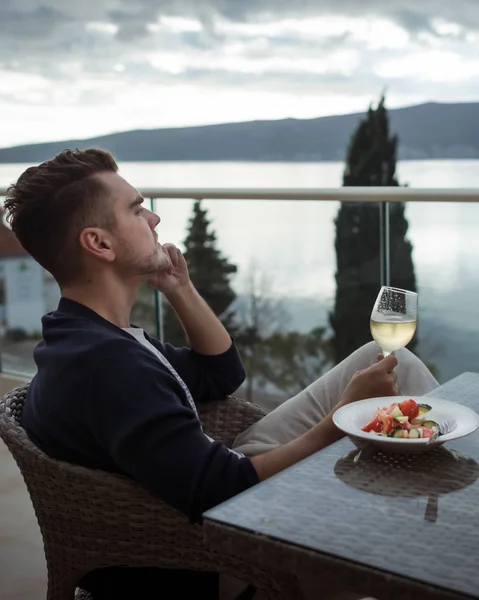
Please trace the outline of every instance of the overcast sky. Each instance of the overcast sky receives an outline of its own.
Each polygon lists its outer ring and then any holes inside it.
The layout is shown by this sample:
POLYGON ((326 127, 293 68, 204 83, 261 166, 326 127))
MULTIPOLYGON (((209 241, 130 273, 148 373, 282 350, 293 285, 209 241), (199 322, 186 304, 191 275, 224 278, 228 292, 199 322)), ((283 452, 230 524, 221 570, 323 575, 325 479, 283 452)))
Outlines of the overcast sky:
POLYGON ((166 127, 257 119, 302 118, 361 111, 386 88, 389 108, 429 101, 479 101, 479 0, 151 0, 0 0, 0 147, 40 141, 90 137, 94 135, 137 128, 166 127))

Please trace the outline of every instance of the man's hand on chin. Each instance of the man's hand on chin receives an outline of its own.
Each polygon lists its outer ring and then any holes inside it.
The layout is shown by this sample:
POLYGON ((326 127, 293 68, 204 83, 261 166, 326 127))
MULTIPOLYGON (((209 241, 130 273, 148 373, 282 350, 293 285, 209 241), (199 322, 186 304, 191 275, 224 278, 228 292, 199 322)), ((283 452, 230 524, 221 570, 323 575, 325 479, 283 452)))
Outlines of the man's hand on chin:
POLYGON ((219 320, 205 301, 197 291, 190 279, 187 264, 180 250, 174 244, 166 244, 161 247, 168 256, 171 264, 159 269, 155 274, 148 279, 148 283, 153 287, 164 294, 176 313, 184 329, 189 346, 197 352, 206 355, 217 355, 222 354, 228 350, 232 344, 231 338, 219 320))
POLYGON ((174 295, 191 284, 188 268, 184 257, 181 252, 174 244, 166 243, 160 247, 168 259, 169 267, 167 263, 161 266, 158 271, 147 280, 149 285, 161 292, 167 297, 174 295))

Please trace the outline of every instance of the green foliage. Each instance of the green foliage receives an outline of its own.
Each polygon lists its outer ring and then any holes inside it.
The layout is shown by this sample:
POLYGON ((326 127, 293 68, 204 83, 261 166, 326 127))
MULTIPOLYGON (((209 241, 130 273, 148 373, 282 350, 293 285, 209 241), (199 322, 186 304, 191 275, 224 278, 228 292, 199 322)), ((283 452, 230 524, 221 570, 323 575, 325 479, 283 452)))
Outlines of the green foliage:
MULTIPOLYGON (((200 294, 206 301, 228 330, 232 333, 234 323, 233 314, 229 309, 236 296, 230 284, 231 276, 236 273, 237 267, 222 256, 216 245, 217 240, 215 232, 210 229, 210 223, 207 217, 207 210, 201 207, 201 200, 194 203, 192 216, 189 221, 187 236, 184 242, 185 250, 184 255, 188 265, 191 279, 200 294)), ((180 323, 170 305, 165 305, 164 322, 165 340, 177 346, 185 345, 186 339, 180 323)))
POLYGON ((286 394, 291 396, 296 394, 323 374, 331 356, 329 343, 326 339, 324 329, 318 328, 306 333, 288 330, 291 319, 282 302, 272 292, 274 286, 269 276, 259 270, 258 265, 252 264, 247 274, 245 296, 238 310, 238 320, 239 324, 236 339, 247 373, 245 396, 247 400, 253 401, 267 384, 271 384, 286 394))
POLYGON ((237 311, 237 325, 235 335, 235 339, 243 361, 247 375, 245 396, 248 401, 254 401, 254 389, 265 380, 266 356, 265 340, 274 333, 284 330, 289 317, 284 308, 282 302, 271 294, 272 283, 268 276, 261 272, 256 264, 252 262, 246 275, 245 295, 237 311))
POLYGON ((343 177, 343 186, 399 186, 395 173, 396 167, 398 138, 394 135, 390 135, 389 122, 384 96, 382 96, 376 109, 370 107, 364 119, 360 122, 356 131, 352 136, 347 153, 347 159, 343 177))
MULTIPOLYGON (((335 221, 336 229, 335 245, 337 261, 335 306, 329 321, 333 330, 332 349, 335 362, 339 362, 365 343, 371 340, 369 321, 372 308, 380 287, 380 231, 379 206, 371 203, 342 203, 335 221)), ((399 186, 396 176, 397 137, 390 135, 387 111, 383 96, 376 109, 370 108, 351 139, 343 179, 344 186, 399 186)), ((404 204, 395 204, 390 205, 390 261, 391 285, 405 289, 416 290, 416 282, 412 257, 412 247, 406 236, 408 227, 404 204)), ((414 339, 408 347, 413 350, 416 344, 414 339)))
POLYGON ((263 377, 292 396, 300 392, 324 373, 330 361, 330 346, 325 337, 325 328, 316 328, 305 334, 296 331, 292 331, 284 333, 280 332, 275 333, 264 341, 265 360, 263 362, 263 377))

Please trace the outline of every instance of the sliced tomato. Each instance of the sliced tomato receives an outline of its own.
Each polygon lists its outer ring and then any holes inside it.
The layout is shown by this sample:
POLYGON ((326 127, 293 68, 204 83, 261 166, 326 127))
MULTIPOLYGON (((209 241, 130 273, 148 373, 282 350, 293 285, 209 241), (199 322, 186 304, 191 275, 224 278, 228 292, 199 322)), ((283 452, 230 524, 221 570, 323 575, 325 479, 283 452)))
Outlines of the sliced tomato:
POLYGON ((393 429, 394 419, 390 415, 382 411, 378 411, 373 418, 367 425, 362 428, 363 431, 368 432, 373 431, 377 433, 388 433, 393 429))
POLYGON ((410 421, 418 416, 419 411, 417 403, 413 399, 409 399, 403 401, 399 403, 399 407, 403 415, 408 417, 410 421))
POLYGON ((382 432, 383 428, 383 424, 378 415, 380 413, 376 413, 376 414, 373 418, 367 425, 362 428, 362 431, 366 432, 370 432, 373 431, 378 433, 382 432))

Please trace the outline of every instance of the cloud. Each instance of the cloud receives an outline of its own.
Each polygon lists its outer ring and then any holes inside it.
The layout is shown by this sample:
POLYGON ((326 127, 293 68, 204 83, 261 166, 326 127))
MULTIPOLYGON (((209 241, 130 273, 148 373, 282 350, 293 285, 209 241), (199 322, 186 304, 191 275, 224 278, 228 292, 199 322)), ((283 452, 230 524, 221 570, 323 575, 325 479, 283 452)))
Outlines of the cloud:
POLYGON ((313 36, 318 40, 328 39, 331 27, 337 28, 336 37, 350 33, 339 29, 354 29, 351 25, 354 19, 363 23, 372 18, 393 23, 409 34, 427 33, 437 35, 434 23, 440 21, 457 24, 466 29, 479 28, 479 12, 476 7, 477 0, 458 0, 452 5, 448 0, 388 0, 370 0, 366 5, 355 0, 320 0, 295 3, 287 0, 164 0, 161 4, 153 0, 123 0, 68 2, 61 0, 4 0, 6 8, 0 8, 1 58, 13 54, 7 43, 13 41, 16 49, 25 41, 27 48, 23 55, 39 46, 42 52, 47 49, 63 52, 66 56, 114 47, 116 42, 122 42, 124 53, 128 45, 140 44, 140 48, 148 45, 161 48, 175 36, 177 46, 221 49, 233 38, 248 37, 248 25, 257 37, 281 37, 281 28, 285 38, 293 36, 300 42, 304 36, 313 36), (114 33, 106 29, 88 29, 92 23, 115 27, 114 33), (314 29, 307 25, 312 18, 315 25, 314 29), (330 17, 337 17, 335 26, 330 17))
MULTIPOLYGON (((263 117, 273 97, 283 98, 283 114, 299 116, 296 106, 331 106, 337 112, 375 97, 387 86, 393 103, 432 99, 479 97, 476 57, 479 40, 479 11, 475 0, 390 0, 370 0, 366 3, 355 0, 302 0, 162 0, 81 0, 0 0, 0 109, 36 106, 70 115, 70 107, 115 107, 127 114, 144 111, 149 99, 171 98, 172 108, 158 114, 174 115, 175 97, 183 93, 189 107, 175 121, 204 122, 204 115, 227 113, 205 107, 219 98, 249 97, 263 117), (205 98, 201 106, 195 99, 205 98)), ((230 110, 248 116, 243 103, 230 110)))
POLYGON ((431 22, 432 20, 430 15, 426 15, 423 13, 405 9, 400 9, 394 12, 393 12, 391 16, 393 20, 407 31, 413 34, 417 34, 422 32, 426 32, 436 34, 431 22))
POLYGON ((28 37, 37 38, 52 34, 58 26, 62 24, 69 19, 61 12, 57 9, 40 5, 33 10, 26 12, 12 8, 0 9, 0 34, 2 37, 15 38, 19 36, 23 38, 28 37))
MULTIPOLYGON (((460 24, 468 28, 479 28, 479 13, 476 0, 458 0, 452 4, 449 0, 390 0, 370 0, 366 3, 355 0, 304 0, 300 3, 289 0, 203 0, 199 3, 195 0, 171 0, 161 3, 165 12, 187 16, 195 16, 211 23, 211 17, 217 15, 235 22, 263 22, 291 18, 303 18, 320 17, 326 14, 345 15, 357 18, 366 17, 380 17, 390 19, 414 33, 420 30, 428 30, 433 19, 441 19, 460 24)), ((146 4, 151 4, 149 0, 145 0, 146 4)))

